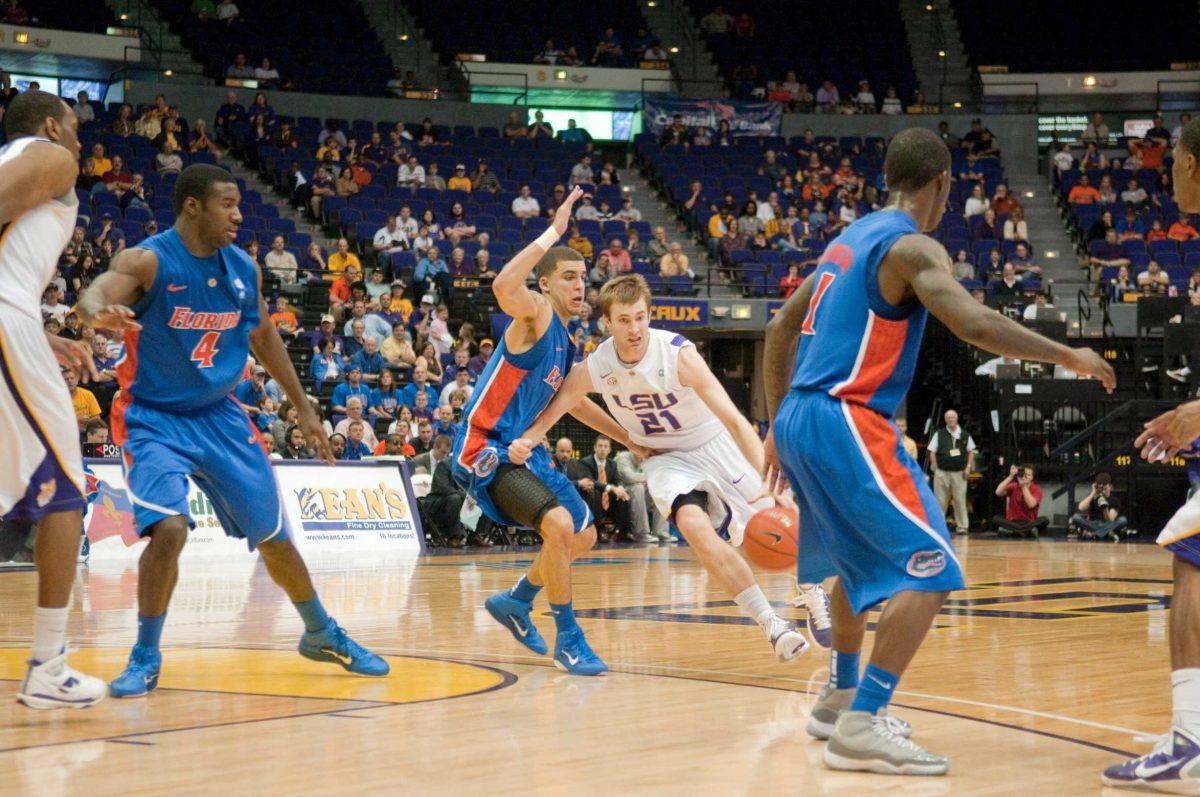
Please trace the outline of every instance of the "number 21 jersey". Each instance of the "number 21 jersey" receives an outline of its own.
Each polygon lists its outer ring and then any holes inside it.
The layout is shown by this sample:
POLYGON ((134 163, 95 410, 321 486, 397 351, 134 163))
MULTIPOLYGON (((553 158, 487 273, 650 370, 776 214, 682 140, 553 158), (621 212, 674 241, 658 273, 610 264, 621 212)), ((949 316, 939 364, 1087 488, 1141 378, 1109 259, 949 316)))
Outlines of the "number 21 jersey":
POLYGON ((680 384, 678 374, 678 357, 683 348, 695 345, 681 335, 663 329, 650 329, 646 354, 636 365, 620 362, 612 337, 606 340, 585 360, 594 388, 600 393, 616 421, 627 430, 634 442, 659 451, 691 450, 701 447, 723 431, 724 427, 695 390, 680 384))

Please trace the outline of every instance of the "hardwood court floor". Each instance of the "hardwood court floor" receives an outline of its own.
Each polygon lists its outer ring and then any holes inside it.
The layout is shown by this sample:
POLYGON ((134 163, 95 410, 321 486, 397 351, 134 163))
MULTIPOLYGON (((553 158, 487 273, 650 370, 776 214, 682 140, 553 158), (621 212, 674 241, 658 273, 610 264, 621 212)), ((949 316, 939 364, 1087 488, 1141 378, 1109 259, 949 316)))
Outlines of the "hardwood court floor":
MULTIPOLYGON (((827 677, 828 655, 816 649, 792 665, 777 664, 763 639, 713 587, 686 547, 601 549, 576 568, 576 607, 593 645, 614 670, 606 679, 572 678, 552 668, 549 658, 528 655, 481 608, 487 594, 513 583, 531 554, 521 552, 385 561, 374 558, 315 558, 310 562, 327 607, 359 640, 391 658, 394 674, 387 680, 359 679, 294 654, 300 624, 291 606, 250 556, 203 564, 185 561, 164 636, 164 672, 159 690, 144 700, 106 702, 88 711, 42 713, 0 699, 0 794, 59 795, 570 795, 1066 795, 1121 794, 1101 787, 1098 774, 1106 764, 1149 749, 1132 736, 1164 731, 1170 715, 1165 610, 1171 589, 1169 557, 1153 546, 971 540, 958 542, 970 588, 953 597, 898 690, 894 711, 910 721, 924 746, 953 756, 946 779, 900 778, 830 772, 819 763, 822 746, 803 731, 813 696, 827 677)), ((135 570, 97 566, 81 572, 70 629, 79 667, 109 679, 120 671, 135 634, 135 570)), ((35 582, 33 573, 0 573, 0 677, 10 697, 23 673, 35 582)), ((792 596, 788 574, 763 574, 764 589, 781 604, 792 596)), ((537 623, 552 642, 553 624, 541 597, 537 623)))

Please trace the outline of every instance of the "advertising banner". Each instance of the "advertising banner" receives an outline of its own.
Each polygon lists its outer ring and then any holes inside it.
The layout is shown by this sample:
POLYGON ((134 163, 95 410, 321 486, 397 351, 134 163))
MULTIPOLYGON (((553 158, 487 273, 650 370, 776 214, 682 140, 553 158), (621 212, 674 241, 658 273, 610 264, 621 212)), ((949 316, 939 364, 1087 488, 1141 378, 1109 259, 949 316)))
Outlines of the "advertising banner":
POLYGON ((708 325, 708 301, 704 299, 678 299, 659 297, 654 297, 653 304, 650 311, 650 321, 653 326, 664 328, 704 327, 708 325))
MULTIPOLYGON (((394 461, 328 465, 275 461, 274 469, 288 531, 301 553, 321 551, 421 552, 423 535, 405 468, 394 461)), ((92 561, 133 561, 141 554, 144 543, 136 534, 132 501, 128 495, 120 466, 113 461, 88 461, 88 508, 83 524, 90 541, 92 561)), ((197 526, 190 532, 183 556, 189 558, 247 553, 246 541, 226 536, 210 500, 189 480, 188 512, 197 526)))
POLYGON ((729 123, 733 136, 777 136, 781 134, 782 118, 782 104, 774 102, 746 102, 727 100, 696 100, 668 99, 645 97, 643 113, 643 130, 659 135, 671 123, 675 114, 680 115, 684 124, 691 130, 704 125, 715 132, 721 119, 729 123))

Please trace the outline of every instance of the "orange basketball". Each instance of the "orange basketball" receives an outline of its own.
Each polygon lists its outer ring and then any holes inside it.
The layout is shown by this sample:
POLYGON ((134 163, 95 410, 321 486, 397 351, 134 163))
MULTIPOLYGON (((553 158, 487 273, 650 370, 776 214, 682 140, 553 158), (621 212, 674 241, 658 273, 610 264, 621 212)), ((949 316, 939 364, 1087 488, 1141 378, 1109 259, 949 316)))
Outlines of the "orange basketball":
POLYGON ((773 571, 793 570, 797 567, 798 548, 798 516, 795 510, 776 506, 758 511, 750 520, 745 529, 743 546, 750 559, 760 568, 773 571))

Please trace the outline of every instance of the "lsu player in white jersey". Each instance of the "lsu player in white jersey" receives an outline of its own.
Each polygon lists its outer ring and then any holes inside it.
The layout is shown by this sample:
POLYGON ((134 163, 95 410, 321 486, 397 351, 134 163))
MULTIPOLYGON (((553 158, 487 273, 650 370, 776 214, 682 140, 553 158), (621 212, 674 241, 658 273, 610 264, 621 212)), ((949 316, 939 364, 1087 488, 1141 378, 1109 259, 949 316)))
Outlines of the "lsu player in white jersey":
MULTIPOLYGON (((734 548, 741 544, 746 523, 759 510, 773 505, 760 477, 764 454, 760 439, 720 385, 691 342, 677 333, 649 327, 651 292, 640 275, 625 275, 608 282, 601 291, 602 310, 612 336, 601 344, 580 367, 573 368, 559 392, 541 416, 509 449, 513 463, 519 463, 563 415, 589 399, 587 393, 599 392, 613 416, 634 442, 655 452, 644 462, 647 490, 663 517, 671 517, 710 575, 732 596, 744 615, 759 623, 780 661, 792 661, 806 650, 809 642, 773 610, 745 561, 734 548), (727 530, 731 546, 722 541, 717 529, 727 530)), ((817 619, 824 618, 823 648, 829 646, 828 600, 819 584, 802 593, 814 597, 809 605, 809 627, 819 637, 817 619)))
POLYGON ((4 441, 5 466, 0 469, 0 516, 39 522, 34 557, 38 573, 38 593, 29 666, 16 698, 33 709, 85 708, 101 701, 107 692, 105 681, 73 671, 66 663, 65 632, 79 546, 85 483, 76 416, 58 363, 86 378, 96 375, 88 347, 44 332, 40 310, 42 293, 55 274, 57 262, 76 225, 78 201, 74 192, 80 150, 75 114, 60 98, 33 90, 14 97, 3 119, 9 143, 0 152, 0 440, 4 441))

